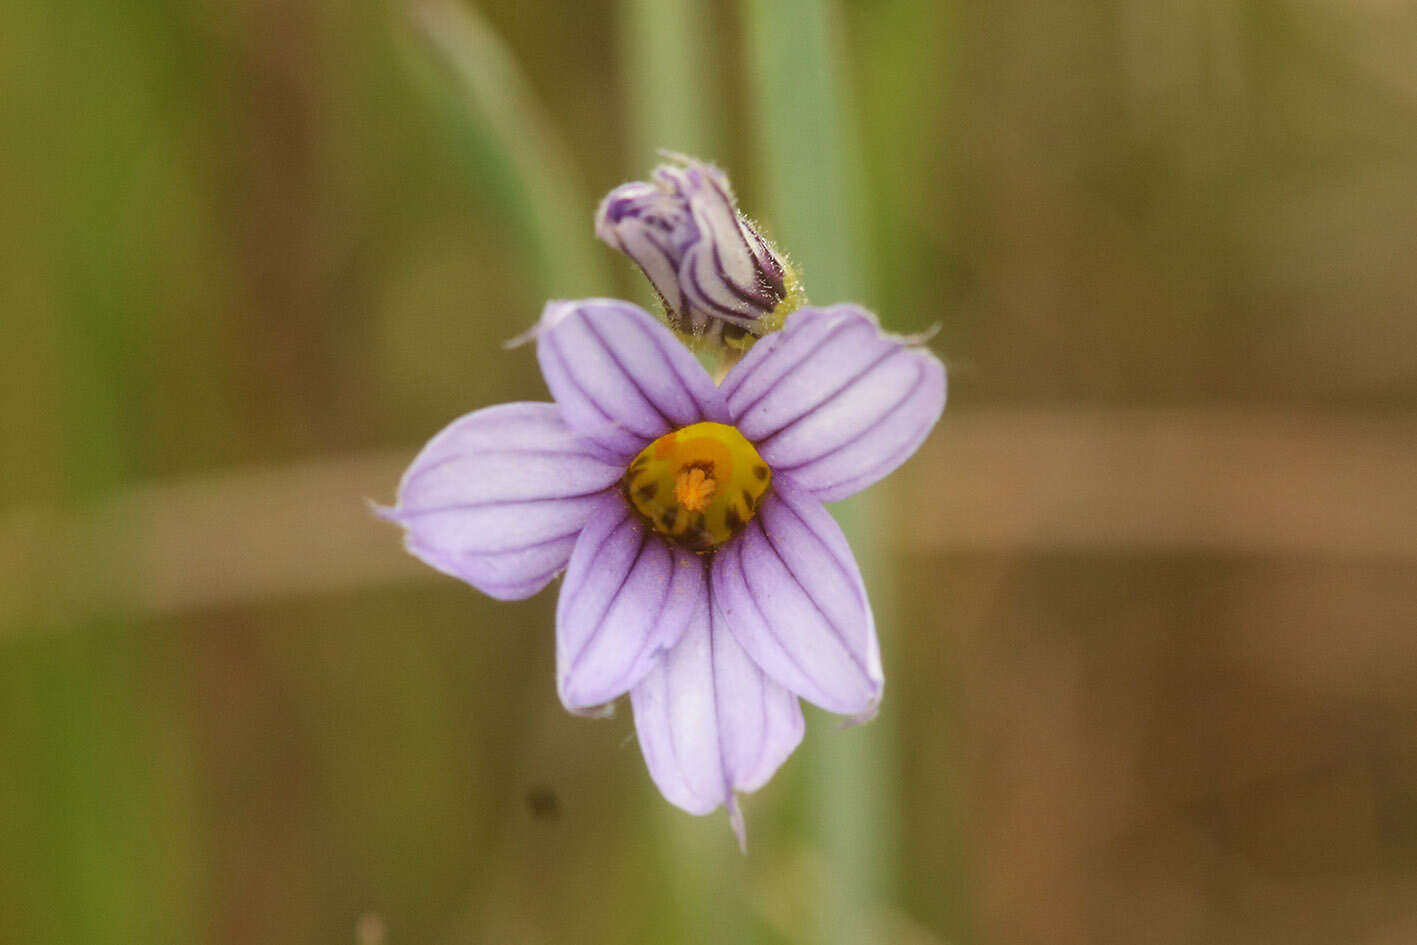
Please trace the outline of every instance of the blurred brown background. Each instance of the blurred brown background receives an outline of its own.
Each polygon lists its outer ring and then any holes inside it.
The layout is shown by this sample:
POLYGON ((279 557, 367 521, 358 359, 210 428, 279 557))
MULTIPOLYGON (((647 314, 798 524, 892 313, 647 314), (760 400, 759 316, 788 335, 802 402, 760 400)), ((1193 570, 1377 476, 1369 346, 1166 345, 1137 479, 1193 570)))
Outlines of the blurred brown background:
POLYGON ((765 2, 183 3, 165 0, 23 4, 0 6, 0 483, 0 942, 392 942, 1417 943, 1417 6, 1393 0, 1105 0, 1053 3, 791 2, 799 29, 764 33, 765 2), (661 801, 644 772, 627 712, 597 723, 563 713, 553 687, 552 594, 500 605, 417 565, 362 503, 386 499, 418 445, 458 414, 496 402, 545 397, 529 350, 502 351, 549 297, 643 294, 629 267, 591 239, 590 215, 600 193, 649 169, 658 145, 698 151, 730 170, 744 206, 801 261, 814 302, 855 295, 901 332, 943 325, 934 344, 953 372, 946 419, 920 454, 852 513, 881 620, 889 693, 879 721, 844 733, 813 711, 805 745, 747 808, 753 849, 740 858, 721 815, 695 820, 661 801), (853 253, 855 281, 839 277, 820 233, 803 231, 780 174, 839 159, 855 190, 836 234, 853 253), (775 113, 824 118, 841 154, 774 152, 775 113), (816 36, 830 53, 778 83, 767 66, 816 36))

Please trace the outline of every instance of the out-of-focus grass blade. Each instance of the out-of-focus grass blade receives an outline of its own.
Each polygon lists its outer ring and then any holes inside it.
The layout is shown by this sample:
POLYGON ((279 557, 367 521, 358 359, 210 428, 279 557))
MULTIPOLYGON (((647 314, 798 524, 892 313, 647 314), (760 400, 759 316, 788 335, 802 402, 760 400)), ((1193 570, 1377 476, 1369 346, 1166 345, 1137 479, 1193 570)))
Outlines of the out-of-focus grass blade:
MULTIPOLYGON (((0 221, 0 320, 5 332, 0 401, 8 445, 0 450, 0 518, 17 502, 78 502, 127 481, 163 450, 156 441, 184 432, 202 395, 170 404, 160 373, 183 371, 155 340, 169 297, 182 297, 192 340, 205 337, 204 309, 203 200, 179 132, 200 110, 189 96, 201 84, 167 55, 166 34, 183 30, 186 18, 148 3, 117 2, 64 8, 0 5, 2 103, 0 109, 0 189, 7 197, 0 221)), ((8 632, 33 625, 22 583, 17 608, 0 619, 0 803, 0 942, 181 942, 198 937, 199 845, 184 721, 166 698, 173 690, 147 672, 139 630, 117 619, 76 621, 63 633, 17 641, 8 632)), ((38 558, 23 544, 10 552, 23 568, 38 558)), ((183 356, 211 365, 190 349, 183 356)))
MULTIPOLYGON (((618 10, 629 118, 631 161, 649 161, 660 148, 713 159, 720 144, 710 102, 721 96, 721 90, 704 88, 704 77, 712 73, 714 35, 707 29, 708 12, 702 0, 622 0, 618 10)), ((636 162, 631 169, 638 174, 642 170, 636 162)))
MULTIPOLYGON (((628 140, 626 178, 644 178, 660 150, 669 150, 713 160, 719 158, 720 135, 709 106, 710 100, 721 96, 721 89, 705 88, 705 78, 712 75, 715 39, 707 27, 709 13, 703 0, 622 0, 617 9, 622 84, 625 91, 628 140)), ((635 278, 633 298, 653 311, 658 306, 657 298, 644 280, 635 278)))
POLYGON ((513 213, 519 205, 523 216, 521 222, 537 244, 547 294, 553 297, 580 297, 604 293, 606 285, 603 268, 597 264, 589 221, 595 202, 583 193, 571 157, 545 114, 514 56, 491 27, 469 5, 449 0, 414 0, 408 9, 427 41, 459 82, 468 106, 466 114, 483 146, 489 146, 516 178, 519 200, 513 201, 513 213))
MULTIPOLYGON (((950 221, 942 221, 938 182, 954 159, 952 112, 947 100, 954 74, 951 57, 956 11, 953 3, 880 0, 868 5, 846 7, 859 100, 866 227, 875 248, 870 255, 876 266, 869 303, 891 330, 904 333, 920 332, 942 323, 945 330, 932 346, 941 353, 952 349, 947 339, 958 329, 958 313, 942 308, 940 266, 950 260, 945 237, 950 221)), ((967 939, 970 922, 963 837, 954 836, 952 869, 928 884, 900 874, 893 892, 902 908, 910 908, 909 896, 920 897, 922 886, 929 887, 929 915, 947 917, 943 930, 967 939)), ((879 580, 872 588, 877 615, 886 631, 901 624, 907 603, 904 581, 896 582, 897 592, 879 580)), ((903 479, 893 477, 860 498, 895 510, 909 506, 902 498, 903 479)), ((950 804, 927 813, 916 810, 907 816, 936 818, 942 824, 960 824, 960 812, 950 804)), ((889 677, 894 654, 898 662, 902 646, 888 646, 885 657, 889 677)), ((917 472, 929 460, 922 456, 912 461, 917 472)), ((954 720, 937 718, 930 723, 952 725, 954 720)), ((898 733, 913 728, 902 720, 898 733)), ((895 836, 907 836, 899 827, 895 836)))
POLYGON ((812 302, 819 304, 863 298, 870 285, 862 251, 869 244, 862 232, 859 173, 850 103, 845 90, 839 15, 835 5, 825 0, 746 0, 744 16, 757 150, 765 215, 771 232, 800 268, 812 302))
POLYGON ((860 63, 859 87, 863 93, 859 102, 862 140, 875 145, 861 149, 869 197, 866 203, 867 230, 874 239, 872 258, 878 267, 870 301, 893 332, 919 333, 944 320, 954 322, 941 308, 938 278, 944 248, 941 244, 940 209, 929 196, 955 153, 946 143, 948 113, 942 121, 941 93, 948 93, 951 74, 942 64, 949 63, 954 7, 948 2, 917 3, 912 0, 879 0, 867 7, 847 9, 854 60, 860 63))
MULTIPOLYGON (((869 245, 861 213, 857 146, 845 82, 838 8, 828 0, 745 0, 744 8, 755 127, 766 219, 770 234, 798 265, 810 299, 818 304, 858 299, 869 302, 869 271, 863 253, 869 245)), ((895 768, 889 747, 891 735, 880 721, 864 729, 809 738, 803 748, 811 770, 808 798, 810 824, 834 873, 832 894, 821 896, 820 927, 811 931, 810 941, 853 942, 870 940, 864 920, 891 891, 890 861, 894 830, 887 773, 895 768)), ((834 507, 880 604, 888 583, 868 509, 857 499, 834 507)), ((876 612, 884 635, 889 621, 879 605, 876 612)))

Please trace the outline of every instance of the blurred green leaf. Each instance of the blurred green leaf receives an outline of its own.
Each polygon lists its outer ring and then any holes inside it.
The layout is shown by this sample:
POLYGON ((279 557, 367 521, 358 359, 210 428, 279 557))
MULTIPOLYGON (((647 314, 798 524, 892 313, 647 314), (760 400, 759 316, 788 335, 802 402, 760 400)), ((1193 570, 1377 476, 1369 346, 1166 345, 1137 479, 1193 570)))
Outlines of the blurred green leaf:
POLYGON ((744 0, 752 110, 764 216, 773 237, 799 267, 813 305, 868 298, 871 277, 863 254, 870 245, 862 226, 859 146, 843 68, 846 56, 839 9, 827 0, 744 0))
POLYGON ((534 237, 545 276, 546 294, 552 297, 580 297, 605 294, 605 272, 596 259, 590 224, 594 201, 586 196, 570 153, 547 118, 518 61, 489 24, 470 5, 448 0, 413 0, 409 12, 432 47, 457 80, 466 99, 465 121, 475 143, 491 150, 514 175, 519 197, 508 208, 534 237))
POLYGON ((707 4, 699 0, 622 0, 617 9, 623 53, 622 70, 626 87, 632 175, 641 172, 640 162, 649 162, 658 150, 666 149, 712 159, 721 145, 712 105, 722 98, 723 89, 705 78, 710 78, 719 39, 709 29, 707 4))

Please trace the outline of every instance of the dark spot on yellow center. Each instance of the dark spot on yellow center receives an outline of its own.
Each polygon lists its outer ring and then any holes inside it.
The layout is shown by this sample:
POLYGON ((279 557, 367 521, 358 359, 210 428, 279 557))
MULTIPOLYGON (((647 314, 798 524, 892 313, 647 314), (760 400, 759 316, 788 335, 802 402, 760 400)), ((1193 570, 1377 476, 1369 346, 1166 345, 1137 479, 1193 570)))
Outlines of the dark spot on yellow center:
POLYGON ((694 552, 710 552, 733 537, 751 520, 771 481, 771 472, 750 442, 733 426, 702 421, 658 438, 632 460, 621 483, 627 500, 656 532, 694 552))

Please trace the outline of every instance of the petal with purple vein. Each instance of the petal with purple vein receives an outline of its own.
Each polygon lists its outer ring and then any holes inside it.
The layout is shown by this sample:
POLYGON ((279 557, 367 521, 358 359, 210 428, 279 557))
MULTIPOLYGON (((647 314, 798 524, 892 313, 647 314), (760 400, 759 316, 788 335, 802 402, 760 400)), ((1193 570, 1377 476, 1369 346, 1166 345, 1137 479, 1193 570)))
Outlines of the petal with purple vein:
POLYGON ((610 493, 600 500, 572 554, 557 606, 557 640, 558 690, 564 705, 575 712, 611 701, 639 682, 666 650, 673 646, 696 611, 702 606, 707 593, 704 563, 694 554, 666 544, 655 532, 649 530, 618 493, 610 493))
POLYGON ((825 309, 802 309, 789 318, 783 330, 760 341, 724 380, 723 390, 735 423, 776 473, 790 473, 797 485, 821 501, 836 501, 874 483, 899 466, 918 448, 942 413, 946 394, 944 365, 928 351, 881 332, 873 315, 855 306, 841 305, 825 309))
POLYGON ((774 680, 824 709, 864 720, 874 714, 884 683, 873 616, 857 566, 840 528, 820 503, 796 487, 787 476, 774 477, 773 490, 756 516, 734 542, 717 552, 711 569, 711 591, 726 616, 729 628, 750 657, 774 680))
POLYGON ((608 298, 548 303, 538 330, 538 356, 544 377, 569 426, 582 436, 595 441, 615 457, 626 461, 652 440, 669 431, 704 420, 723 422, 727 416, 718 390, 689 350, 662 324, 636 305, 608 298))
POLYGON ((601 495, 618 480, 623 470, 598 458, 592 445, 574 436, 562 421, 559 409, 550 403, 513 403, 481 410, 454 421, 425 446, 407 470, 399 487, 397 505, 380 513, 405 527, 407 548, 428 564, 500 599, 520 599, 534 594, 566 566, 577 536, 601 495))
POLYGON ((753 791, 763 786, 801 741, 804 725, 797 698, 763 674, 723 625, 724 615, 707 597, 679 641, 631 692, 637 733, 650 774, 666 799, 693 814, 707 814, 721 805, 728 805, 734 829, 743 843, 742 823, 735 806, 733 791, 753 791))

